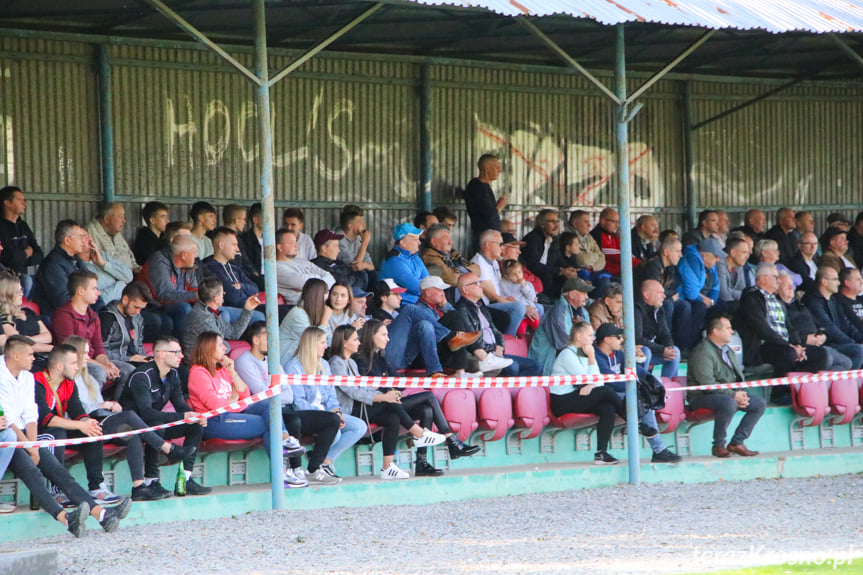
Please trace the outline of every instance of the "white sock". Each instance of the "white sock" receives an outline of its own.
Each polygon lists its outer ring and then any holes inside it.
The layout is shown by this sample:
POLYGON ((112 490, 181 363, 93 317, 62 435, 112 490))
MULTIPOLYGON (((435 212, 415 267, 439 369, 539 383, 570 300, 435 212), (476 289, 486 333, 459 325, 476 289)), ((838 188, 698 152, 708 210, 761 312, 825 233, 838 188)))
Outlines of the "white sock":
POLYGON ((188 481, 190 480, 192 476, 192 472, 187 470, 184 470, 184 474, 187 482, 188 481))
POLYGON ((145 478, 144 481, 144 485, 148 485, 148 486, 157 481, 157 478, 145 478))
POLYGON ((106 510, 103 508, 102 508, 99 516, 98 519, 99 522, 102 522, 104 518, 106 510))

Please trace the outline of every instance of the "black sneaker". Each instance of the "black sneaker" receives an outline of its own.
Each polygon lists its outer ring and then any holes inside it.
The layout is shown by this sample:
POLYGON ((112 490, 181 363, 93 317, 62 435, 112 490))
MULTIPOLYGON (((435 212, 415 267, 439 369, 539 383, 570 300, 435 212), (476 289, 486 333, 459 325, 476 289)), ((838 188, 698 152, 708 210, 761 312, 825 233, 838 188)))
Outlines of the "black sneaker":
POLYGON ((666 448, 660 452, 652 454, 651 463, 679 463, 683 458, 666 448))
POLYGON ((159 491, 155 489, 153 484, 142 484, 137 487, 133 486, 131 494, 131 499, 134 501, 152 501, 159 500, 165 497, 159 491))
POLYGON ((193 479, 190 478, 186 483, 186 491, 187 495, 206 495, 213 491, 211 487, 204 486, 198 483, 193 479))
POLYGON ((167 460, 169 464, 174 464, 186 460, 186 458, 193 454, 195 450, 194 447, 180 446, 172 444, 169 452, 167 455, 167 460))
POLYGON ((595 453, 594 462, 595 465, 613 465, 618 464, 619 460, 610 455, 605 451, 600 451, 595 453))
POLYGON ((158 479, 148 484, 155 493, 160 495, 160 498, 165 498, 173 496, 173 492, 166 489, 162 486, 158 479))
POLYGON ((90 512, 90 508, 88 502, 83 502, 73 510, 66 512, 67 528, 70 533, 77 538, 81 538, 86 528, 86 520, 90 512))
POLYGON ((417 459, 415 466, 414 475, 418 477, 421 476, 440 476, 444 474, 443 470, 436 468, 429 463, 427 459, 417 459))
POLYGON ((331 464, 321 464, 320 468, 322 469, 328 474, 338 479, 341 479, 341 476, 340 476, 336 473, 333 465, 331 464))
POLYGON ((132 504, 132 500, 128 497, 124 497, 118 502, 119 503, 111 508, 116 510, 119 519, 125 519, 128 515, 131 509, 132 504))
POLYGON ((652 438, 658 435, 658 430, 644 423, 639 423, 638 428, 640 434, 646 438, 652 438))
POLYGON ((118 529, 120 520, 119 513, 117 507, 105 508, 103 518, 100 524, 106 533, 113 533, 118 529))
POLYGON ((478 446, 474 446, 468 445, 463 442, 454 434, 451 434, 446 440, 446 442, 451 460, 474 455, 482 449, 478 446))

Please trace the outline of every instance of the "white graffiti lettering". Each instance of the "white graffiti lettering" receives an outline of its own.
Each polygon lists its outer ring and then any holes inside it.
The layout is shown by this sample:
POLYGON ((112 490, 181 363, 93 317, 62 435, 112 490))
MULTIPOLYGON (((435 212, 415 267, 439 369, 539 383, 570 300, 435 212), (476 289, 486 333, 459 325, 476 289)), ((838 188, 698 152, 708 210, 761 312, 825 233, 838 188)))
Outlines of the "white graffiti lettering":
POLYGON ((166 125, 167 145, 169 164, 172 166, 176 165, 175 141, 186 137, 188 148, 188 160, 190 169, 194 167, 194 140, 193 136, 197 133, 198 128, 193 119, 193 113, 191 101, 188 96, 184 96, 187 118, 186 123, 178 123, 176 116, 174 102, 171 98, 166 97, 166 125))
POLYGON ((231 125, 229 110, 221 100, 211 100, 207 108, 207 111, 203 127, 203 133, 204 147, 208 165, 214 165, 220 163, 230 145, 231 125), (217 133, 221 132, 217 139, 213 142, 211 138, 211 133, 217 133), (211 128, 212 123, 216 125, 216 129, 211 128), (221 130, 217 129, 221 123, 221 130))

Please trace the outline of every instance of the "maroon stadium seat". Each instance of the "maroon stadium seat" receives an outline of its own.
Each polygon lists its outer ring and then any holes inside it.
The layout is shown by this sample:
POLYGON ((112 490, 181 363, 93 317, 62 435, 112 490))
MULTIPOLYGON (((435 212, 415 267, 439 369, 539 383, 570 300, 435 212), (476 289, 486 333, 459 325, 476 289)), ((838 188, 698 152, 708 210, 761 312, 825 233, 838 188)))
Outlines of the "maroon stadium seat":
POLYGON ((834 417, 830 421, 835 425, 842 425, 849 424, 861 410, 858 389, 858 380, 840 380, 831 382, 829 393, 829 401, 831 413, 834 417))
MULTIPOLYGON (((666 391, 665 406, 660 409, 655 411, 657 422, 661 425, 660 430, 663 433, 671 433, 677 430, 680 423, 685 420, 686 416, 685 409, 685 391, 666 391)), ((663 384, 667 389, 681 386, 677 378, 671 378, 661 377, 663 384)))
POLYGON ((539 436, 546 425, 550 423, 550 413, 545 388, 511 388, 510 392, 513 399, 514 409, 514 428, 518 429, 517 434, 520 439, 529 439, 539 436))
POLYGON ((496 389, 474 389, 473 391, 477 399, 477 413, 478 429, 482 431, 492 431, 481 435, 484 441, 495 441, 505 438, 507 431, 514 425, 512 397, 508 389, 494 388, 496 389))

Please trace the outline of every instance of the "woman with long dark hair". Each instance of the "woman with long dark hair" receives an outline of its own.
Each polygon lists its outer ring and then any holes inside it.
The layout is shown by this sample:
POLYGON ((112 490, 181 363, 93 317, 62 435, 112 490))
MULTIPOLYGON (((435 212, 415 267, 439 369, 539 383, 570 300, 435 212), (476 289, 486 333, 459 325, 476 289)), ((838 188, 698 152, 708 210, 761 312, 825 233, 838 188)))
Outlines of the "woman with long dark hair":
POLYGON ((318 327, 327 330, 332 310, 327 304, 329 290, 325 281, 315 278, 308 279, 303 287, 301 298, 296 306, 290 310, 281 323, 279 332, 280 340, 280 363, 284 368, 295 354, 301 336, 304 330, 309 327, 318 327))

